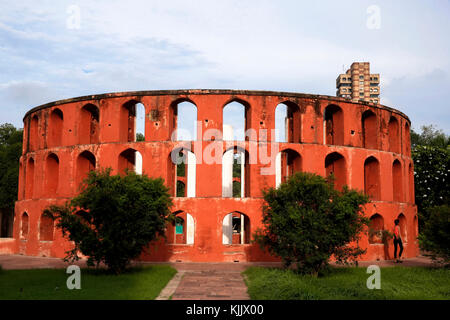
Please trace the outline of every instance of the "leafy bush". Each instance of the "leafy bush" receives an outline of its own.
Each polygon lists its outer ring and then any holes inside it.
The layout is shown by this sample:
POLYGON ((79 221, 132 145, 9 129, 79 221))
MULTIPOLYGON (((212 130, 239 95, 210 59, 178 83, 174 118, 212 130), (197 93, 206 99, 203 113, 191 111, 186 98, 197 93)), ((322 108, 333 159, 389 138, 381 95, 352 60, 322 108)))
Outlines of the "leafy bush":
POLYGON ((136 133, 136 141, 139 142, 145 141, 145 136, 141 133, 136 133))
POLYGON ((342 192, 335 189, 332 177, 328 180, 315 174, 298 172, 276 189, 271 188, 264 191, 265 204, 263 208, 263 229, 258 230, 255 235, 255 240, 264 248, 268 248, 271 253, 281 257, 286 267, 296 262, 298 272, 316 274, 322 269, 326 267, 331 256, 335 257, 338 262, 345 263, 355 259, 366 251, 358 246, 357 241, 365 227, 369 225, 369 220, 361 213, 362 206, 368 202, 368 197, 354 190, 350 190, 345 186, 342 192), (351 241, 357 244, 350 246, 351 241))
POLYGON ((450 193, 450 137, 441 130, 436 129, 433 125, 428 126, 422 126, 420 134, 411 129, 412 156, 414 163, 415 201, 418 208, 419 216, 419 230, 422 231, 424 224, 428 219, 428 208, 443 205, 449 205, 450 193))
POLYGON ((428 146, 416 146, 412 151, 412 155, 414 159, 415 183, 415 198, 420 216, 420 226, 422 231, 423 224, 429 217, 427 208, 448 204, 450 197, 450 149, 444 149, 428 146))
POLYGON ((427 252, 427 255, 431 256, 433 260, 445 263, 450 263, 450 207, 447 205, 438 206, 429 208, 427 214, 428 218, 421 233, 418 238, 419 240, 420 247, 427 252))
POLYGON ((59 219, 57 225, 62 231, 63 235, 68 237, 75 244, 73 249, 67 252, 66 260, 79 260, 78 251, 88 257, 87 265, 91 266, 104 262, 112 272, 118 273, 123 272, 133 258, 137 258, 141 253, 144 247, 164 233, 166 221, 170 214, 171 199, 162 179, 151 179, 144 175, 138 175, 133 172, 127 172, 126 176, 115 175, 111 176, 111 168, 97 172, 92 170, 86 180, 82 192, 63 206, 52 206, 44 211, 59 219))

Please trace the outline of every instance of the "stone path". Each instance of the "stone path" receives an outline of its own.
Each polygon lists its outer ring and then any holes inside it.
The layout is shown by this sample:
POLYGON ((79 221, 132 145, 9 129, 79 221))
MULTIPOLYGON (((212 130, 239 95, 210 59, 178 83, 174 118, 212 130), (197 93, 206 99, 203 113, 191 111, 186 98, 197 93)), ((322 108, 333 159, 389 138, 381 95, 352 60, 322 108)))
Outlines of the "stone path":
POLYGON ((172 300, 248 300, 247 287, 241 274, 245 270, 248 265, 244 264, 222 263, 180 263, 171 265, 184 274, 182 279, 172 296, 172 300))
MULTIPOLYGON (((168 264, 177 269, 178 273, 167 285, 156 299, 161 300, 245 300, 249 299, 246 286, 243 277, 241 273, 247 268, 251 266, 281 267, 281 263, 155 263, 137 262, 138 265, 157 264, 168 264)), ((62 259, 56 258, 24 256, 20 255, 0 255, 0 265, 4 269, 60 268, 66 268, 70 263, 63 262, 62 259)), ((395 266, 399 265, 404 266, 432 266, 432 261, 426 257, 420 256, 415 258, 405 259, 400 265, 391 261, 376 261, 360 262, 358 266, 365 267, 375 264, 381 267, 395 266)), ((82 267, 87 266, 83 260, 75 263, 82 267)))

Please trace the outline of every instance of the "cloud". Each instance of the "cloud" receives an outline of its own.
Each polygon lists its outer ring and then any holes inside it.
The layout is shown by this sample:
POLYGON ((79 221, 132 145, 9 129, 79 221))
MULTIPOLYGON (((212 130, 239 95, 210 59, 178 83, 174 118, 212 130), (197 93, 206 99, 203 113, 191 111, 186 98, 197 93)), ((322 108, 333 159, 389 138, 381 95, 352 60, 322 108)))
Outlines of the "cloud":
POLYGON ((448 4, 426 6, 420 2, 398 3, 378 1, 382 21, 380 30, 369 30, 366 25, 368 2, 334 1, 315 2, 252 0, 206 1, 164 0, 94 1, 61 1, 43 0, 38 3, 17 0, 8 4, 0 2, 0 84, 0 94, 15 108, 17 115, 2 114, 3 119, 22 119, 22 105, 35 105, 55 99, 115 91, 193 88, 218 88, 292 91, 335 95, 335 77, 354 61, 371 61, 372 72, 381 74, 383 102, 392 107, 401 106, 415 123, 428 119, 449 123, 450 117, 445 100, 450 68, 448 62, 449 42, 444 40, 449 29, 448 4), (66 24, 70 14, 66 10, 72 4, 80 7, 80 29, 67 29, 66 24), (433 104, 424 118, 422 110, 424 102, 433 104))

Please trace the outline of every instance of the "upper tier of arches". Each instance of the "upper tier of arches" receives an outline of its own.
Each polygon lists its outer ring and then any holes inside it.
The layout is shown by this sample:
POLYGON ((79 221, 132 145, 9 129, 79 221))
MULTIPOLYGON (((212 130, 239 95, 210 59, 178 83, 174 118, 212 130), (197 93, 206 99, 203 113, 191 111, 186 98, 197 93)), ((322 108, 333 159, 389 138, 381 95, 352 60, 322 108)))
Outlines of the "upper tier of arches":
POLYGON ((141 141, 168 141, 172 140, 205 141, 221 140, 270 141, 295 144, 306 143, 354 147, 385 151, 410 156, 410 123, 408 118, 399 111, 383 106, 366 103, 357 103, 333 97, 288 93, 218 90, 193 90, 189 91, 164 91, 120 93, 83 97, 53 102, 30 110, 24 118, 24 154, 38 150, 67 146, 116 142, 123 143, 141 141))

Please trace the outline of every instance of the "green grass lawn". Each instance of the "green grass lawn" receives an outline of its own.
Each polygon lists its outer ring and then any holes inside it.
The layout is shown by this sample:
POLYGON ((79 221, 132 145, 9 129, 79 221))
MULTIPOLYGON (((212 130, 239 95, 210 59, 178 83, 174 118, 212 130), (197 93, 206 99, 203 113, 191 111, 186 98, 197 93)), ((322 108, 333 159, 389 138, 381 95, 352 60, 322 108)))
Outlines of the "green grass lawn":
POLYGON ((81 269, 81 290, 69 290, 66 285, 66 281, 70 274, 66 274, 66 269, 43 269, 21 270, 0 270, 0 299, 41 299, 45 300, 58 299, 108 299, 144 299, 146 300, 155 299, 171 278, 176 274, 176 270, 169 266, 150 266, 144 267, 134 268, 120 275, 115 275, 109 274, 104 270, 81 269))
POLYGON ((333 268, 325 274, 316 278, 311 276, 301 275, 296 274, 290 270, 285 270, 273 268, 251 267, 243 273, 245 277, 251 299, 264 300, 307 300, 362 299, 366 300, 371 299, 421 299, 450 299, 450 269, 439 268, 405 267, 398 266, 381 268, 381 290, 369 290, 366 285, 366 281, 371 274, 366 274, 367 268, 344 267, 333 268))

